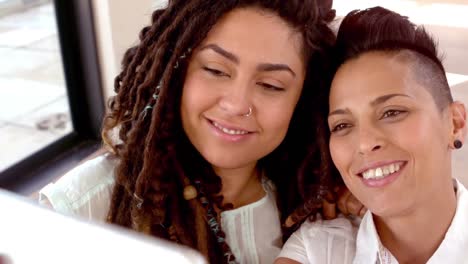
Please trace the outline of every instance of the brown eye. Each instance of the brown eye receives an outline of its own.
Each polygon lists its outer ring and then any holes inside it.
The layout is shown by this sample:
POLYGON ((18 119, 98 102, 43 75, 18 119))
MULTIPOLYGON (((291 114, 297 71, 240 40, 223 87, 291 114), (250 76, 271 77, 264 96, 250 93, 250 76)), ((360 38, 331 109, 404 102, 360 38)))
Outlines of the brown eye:
POLYGON ((337 125, 331 129, 331 133, 335 133, 351 127, 351 124, 343 123, 341 123, 337 125))
POLYGON ((382 115, 382 119, 385 118, 390 118, 398 116, 404 113, 405 113, 405 111, 397 110, 389 110, 383 113, 385 114, 382 115))

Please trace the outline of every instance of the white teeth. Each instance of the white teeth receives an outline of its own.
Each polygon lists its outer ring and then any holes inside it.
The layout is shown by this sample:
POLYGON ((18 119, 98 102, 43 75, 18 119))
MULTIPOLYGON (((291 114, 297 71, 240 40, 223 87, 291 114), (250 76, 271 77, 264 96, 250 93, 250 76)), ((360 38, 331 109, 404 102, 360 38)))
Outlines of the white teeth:
POLYGON ((366 179, 381 179, 387 176, 400 170, 400 164, 398 163, 394 163, 392 164, 373 169, 370 169, 362 173, 363 178, 366 179))
POLYGON ((383 175, 387 175, 390 174, 390 168, 389 167, 385 167, 381 170, 383 170, 383 175))
POLYGON ((225 133, 231 135, 243 135, 248 133, 247 131, 239 130, 233 130, 222 127, 222 126, 215 122, 212 122, 214 126, 218 128, 225 133))
POLYGON ((378 178, 382 177, 383 176, 383 172, 381 168, 377 168, 375 171, 375 177, 378 178))

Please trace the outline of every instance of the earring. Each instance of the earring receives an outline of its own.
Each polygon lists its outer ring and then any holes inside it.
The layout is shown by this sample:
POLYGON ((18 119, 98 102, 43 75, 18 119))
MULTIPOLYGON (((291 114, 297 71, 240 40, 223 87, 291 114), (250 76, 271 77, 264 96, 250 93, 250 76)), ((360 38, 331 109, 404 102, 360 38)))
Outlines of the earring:
POLYGON ((455 149, 460 149, 463 145, 463 144, 460 140, 456 139, 453 144, 454 144, 455 149))

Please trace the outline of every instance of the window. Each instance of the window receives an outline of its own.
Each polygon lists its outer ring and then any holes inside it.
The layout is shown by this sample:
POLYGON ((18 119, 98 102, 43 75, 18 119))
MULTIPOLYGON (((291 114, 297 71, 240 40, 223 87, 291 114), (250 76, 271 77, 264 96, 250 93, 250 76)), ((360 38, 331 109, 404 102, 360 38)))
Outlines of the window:
POLYGON ((0 187, 20 192, 28 193, 36 186, 44 185, 37 181, 51 181, 50 177, 58 176, 85 156, 99 148, 101 122, 104 112, 104 102, 102 92, 92 16, 91 1, 33 0, 26 1, 0 0, 0 29, 0 74, 0 142, 2 150, 0 156, 0 187))
MULTIPOLYGON (((57 140, 72 131, 67 96, 55 19, 55 14, 52 2, 31 4, 38 1, 30 1, 26 3, 15 1, 9 1, 10 11, 5 11, 0 18, 0 26, 2 30, 0 34, 0 84, 3 88, 0 91, 0 144, 2 148, 0 155, 0 172, 4 170, 27 157, 31 154, 57 140)), ((8 1, 2 3, 6 7, 8 1)))

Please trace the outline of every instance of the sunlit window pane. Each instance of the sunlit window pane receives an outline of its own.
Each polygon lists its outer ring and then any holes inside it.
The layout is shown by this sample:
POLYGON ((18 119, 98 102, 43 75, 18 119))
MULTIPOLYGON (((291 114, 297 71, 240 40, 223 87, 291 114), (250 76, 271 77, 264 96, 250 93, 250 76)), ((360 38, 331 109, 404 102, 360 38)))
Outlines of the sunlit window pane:
POLYGON ((53 2, 48 0, 0 0, 0 149, 0 172, 72 131, 68 102, 61 58, 53 2))

